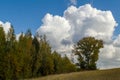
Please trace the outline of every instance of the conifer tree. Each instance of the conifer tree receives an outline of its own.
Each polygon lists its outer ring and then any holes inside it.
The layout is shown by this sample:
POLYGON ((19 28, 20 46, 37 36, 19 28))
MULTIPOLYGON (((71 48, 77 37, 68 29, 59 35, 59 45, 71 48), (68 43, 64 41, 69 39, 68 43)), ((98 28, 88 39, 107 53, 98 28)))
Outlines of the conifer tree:
POLYGON ((40 66, 39 70, 41 73, 41 75, 45 75, 52 74, 54 71, 54 66, 51 52, 51 48, 47 41, 46 42, 46 37, 44 36, 45 37, 41 37, 40 44, 41 60, 41 68, 40 66))
POLYGON ((40 48, 40 44, 37 38, 38 37, 34 37, 33 41, 32 42, 32 68, 31 66, 32 70, 32 76, 39 76, 38 71, 41 65, 41 55, 40 48))
POLYGON ((6 42, 5 39, 5 35, 2 25, 0 25, 0 79, 4 79, 5 77, 5 73, 4 69, 5 65, 4 61, 5 53, 5 46, 6 42))

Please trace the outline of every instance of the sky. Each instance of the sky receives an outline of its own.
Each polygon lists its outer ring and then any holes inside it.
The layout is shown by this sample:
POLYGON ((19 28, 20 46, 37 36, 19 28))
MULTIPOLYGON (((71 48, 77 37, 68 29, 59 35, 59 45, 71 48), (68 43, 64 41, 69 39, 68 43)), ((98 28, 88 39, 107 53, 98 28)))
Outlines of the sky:
MULTIPOLYGON (((14 26, 16 34, 17 33, 24 32, 28 29, 31 29, 32 33, 35 34, 36 30, 42 23, 42 18, 46 15, 44 14, 49 13, 54 15, 58 15, 62 16, 65 9, 71 5, 74 5, 78 7, 85 4, 90 3, 92 4, 92 6, 102 10, 111 10, 117 22, 120 22, 119 19, 120 21, 120 12, 119 5, 120 7, 119 3, 120 1, 118 0, 112 1, 114 0, 109 1, 109 2, 106 0, 77 0, 79 1, 73 0, 50 0, 52 1, 44 0, 0 0, 0 21, 5 22, 9 22, 14 26)), ((118 27, 117 30, 116 29, 115 34, 118 34, 120 29, 118 27)))
POLYGON ((0 0, 0 24, 2 24, 5 31, 7 34, 9 26, 13 25, 16 35, 20 33, 20 32, 24 32, 28 29, 31 29, 33 35, 36 34, 40 36, 45 34, 46 35, 49 42, 52 47, 52 49, 57 51, 61 54, 67 54, 70 58, 74 59, 77 57, 72 55, 71 50, 73 49, 73 45, 78 41, 84 37, 91 36, 95 37, 97 39, 102 39, 104 42, 104 48, 100 49, 99 61, 97 62, 98 68, 104 69, 107 68, 113 68, 120 67, 120 39, 120 25, 119 27, 120 19, 120 11, 119 6, 120 0, 111 1, 105 0, 50 0, 52 1, 44 0, 0 0))

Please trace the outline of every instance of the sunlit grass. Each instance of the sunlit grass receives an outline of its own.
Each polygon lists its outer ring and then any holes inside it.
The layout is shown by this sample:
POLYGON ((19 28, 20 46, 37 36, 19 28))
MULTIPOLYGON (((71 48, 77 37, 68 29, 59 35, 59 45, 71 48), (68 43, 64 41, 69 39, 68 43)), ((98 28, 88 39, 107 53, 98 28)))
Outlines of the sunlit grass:
POLYGON ((31 80, 120 80, 120 69, 111 69, 109 70, 101 70, 91 71, 77 72, 70 73, 66 74, 52 75, 44 77, 32 79, 28 79, 31 80))

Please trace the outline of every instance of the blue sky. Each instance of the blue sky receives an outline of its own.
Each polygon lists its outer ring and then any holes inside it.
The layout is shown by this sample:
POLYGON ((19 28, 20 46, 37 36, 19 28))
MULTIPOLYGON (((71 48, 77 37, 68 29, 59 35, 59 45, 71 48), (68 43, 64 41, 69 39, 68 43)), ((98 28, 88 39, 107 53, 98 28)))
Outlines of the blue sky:
MULTIPOLYGON (((0 0, 0 21, 7 22, 5 21, 9 21, 14 27, 16 33, 19 33, 23 31, 24 33, 27 29, 31 29, 32 33, 34 34, 38 28, 39 28, 42 23, 42 21, 41 21, 43 17, 44 17, 46 13, 49 13, 54 15, 58 15, 62 16, 65 9, 66 11, 67 7, 71 5, 70 2, 70 0, 0 0)), ((113 15, 114 16, 116 21, 118 22, 116 23, 120 23, 120 4, 119 6, 120 0, 108 0, 110 1, 106 0, 78 0, 76 6, 78 7, 85 4, 90 3, 92 4, 92 6, 98 9, 104 10, 108 10, 112 11, 113 15)), ((119 25, 116 29, 115 33, 116 35, 120 33, 119 31, 120 31, 119 25)))

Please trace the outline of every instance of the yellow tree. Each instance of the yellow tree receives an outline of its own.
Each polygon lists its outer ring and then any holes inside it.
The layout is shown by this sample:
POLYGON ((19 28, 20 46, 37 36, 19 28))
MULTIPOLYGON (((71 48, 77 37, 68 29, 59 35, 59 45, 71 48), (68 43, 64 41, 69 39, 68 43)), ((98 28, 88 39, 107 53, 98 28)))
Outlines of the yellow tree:
POLYGON ((78 41, 76 45, 74 45, 74 50, 73 51, 77 56, 78 54, 79 59, 77 60, 79 60, 79 64, 81 69, 88 69, 89 70, 98 68, 96 67, 96 63, 98 59, 98 55, 100 48, 103 48, 103 41, 101 40, 96 39, 93 37, 86 37, 78 41))

